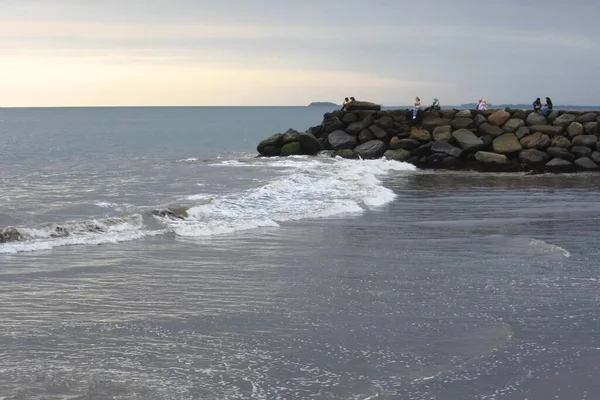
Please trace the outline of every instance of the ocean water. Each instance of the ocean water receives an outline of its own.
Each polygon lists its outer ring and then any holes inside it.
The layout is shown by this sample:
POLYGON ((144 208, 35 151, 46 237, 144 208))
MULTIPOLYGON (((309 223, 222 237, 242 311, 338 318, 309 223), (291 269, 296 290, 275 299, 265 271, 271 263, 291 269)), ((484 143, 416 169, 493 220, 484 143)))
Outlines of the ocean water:
POLYGON ((166 108, 0 109, 0 229, 6 239, 0 245, 0 399, 485 399, 530 400, 600 398, 600 364, 599 181, 594 174, 539 176, 420 171, 405 163, 382 160, 349 160, 309 157, 256 159, 254 148, 260 139, 291 127, 302 130, 319 123, 325 108, 166 108))

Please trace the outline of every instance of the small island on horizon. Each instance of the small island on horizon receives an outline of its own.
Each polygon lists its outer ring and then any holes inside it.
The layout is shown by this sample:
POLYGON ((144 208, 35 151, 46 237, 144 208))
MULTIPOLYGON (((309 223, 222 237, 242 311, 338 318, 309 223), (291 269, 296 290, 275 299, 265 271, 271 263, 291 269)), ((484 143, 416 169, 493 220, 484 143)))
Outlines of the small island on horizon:
POLYGON ((340 107, 342 106, 332 102, 312 102, 307 106, 310 107, 331 107, 342 108, 340 107))

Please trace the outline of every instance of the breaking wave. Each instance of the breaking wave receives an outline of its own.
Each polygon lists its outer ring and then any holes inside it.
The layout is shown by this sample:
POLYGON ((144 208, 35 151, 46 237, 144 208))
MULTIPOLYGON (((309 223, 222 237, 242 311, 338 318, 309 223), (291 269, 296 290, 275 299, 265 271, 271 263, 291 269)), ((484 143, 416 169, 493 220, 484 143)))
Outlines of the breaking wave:
POLYGON ((186 237, 198 237, 224 234, 263 227, 277 227, 280 223, 297 220, 361 214, 367 209, 376 209, 392 201, 396 196, 393 191, 383 186, 379 178, 393 171, 414 171, 414 167, 410 164, 385 160, 354 160, 296 157, 284 159, 264 159, 226 160, 206 167, 215 168, 259 167, 270 173, 277 171, 279 175, 261 183, 258 187, 236 192, 215 194, 191 193, 185 198, 186 205, 169 205, 120 218, 108 218, 45 224, 33 227, 11 227, 0 229, 0 253, 12 253, 50 249, 57 246, 91 244, 115 243, 168 233, 186 237))

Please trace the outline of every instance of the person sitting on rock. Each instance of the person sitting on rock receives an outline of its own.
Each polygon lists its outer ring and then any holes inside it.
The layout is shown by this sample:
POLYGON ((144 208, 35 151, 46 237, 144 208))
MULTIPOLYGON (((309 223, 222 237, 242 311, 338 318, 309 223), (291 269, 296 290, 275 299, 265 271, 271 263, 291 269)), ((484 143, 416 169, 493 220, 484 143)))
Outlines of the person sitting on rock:
POLYGON ((417 114, 418 112, 421 108, 420 98, 416 96, 412 111, 413 115, 413 119, 415 119, 417 118, 417 114))
POLYGON ((544 116, 548 116, 551 112, 553 108, 553 104, 550 98, 548 97, 546 97, 546 101, 544 106, 541 110, 541 112, 544 116))
POLYGON ((346 108, 350 103, 350 101, 348 97, 347 96, 344 100, 341 110, 345 110, 346 108))
POLYGON ((481 99, 478 104, 477 109, 480 110, 487 110, 488 108, 488 107, 487 103, 485 99, 481 99))
POLYGON ((441 109, 440 103, 438 99, 439 98, 434 98, 431 106, 426 108, 425 111, 440 111, 441 109))
POLYGON ((541 110, 542 106, 540 98, 538 97, 533 103, 533 107, 534 111, 539 112, 541 110))

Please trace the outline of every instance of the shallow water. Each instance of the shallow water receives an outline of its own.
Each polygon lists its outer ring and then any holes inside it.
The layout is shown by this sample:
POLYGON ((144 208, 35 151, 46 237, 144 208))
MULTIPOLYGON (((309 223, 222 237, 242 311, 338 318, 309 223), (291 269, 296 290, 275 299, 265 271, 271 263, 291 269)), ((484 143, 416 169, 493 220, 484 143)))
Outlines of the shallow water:
POLYGON ((415 171, 406 164, 384 161, 356 161, 302 158, 262 160, 233 151, 224 156, 141 158, 117 158, 101 163, 69 159, 49 165, 11 170, 12 179, 2 181, 2 226, 14 225, 28 237, 21 241, 0 244, 0 394, 9 399, 203 399, 207 398, 268 399, 595 399, 600 392, 597 360, 600 350, 598 247, 598 182, 595 175, 533 176, 415 171), (50 237, 58 225, 70 232, 67 236, 50 237), (158 216, 152 212, 168 210, 173 214, 158 216))

